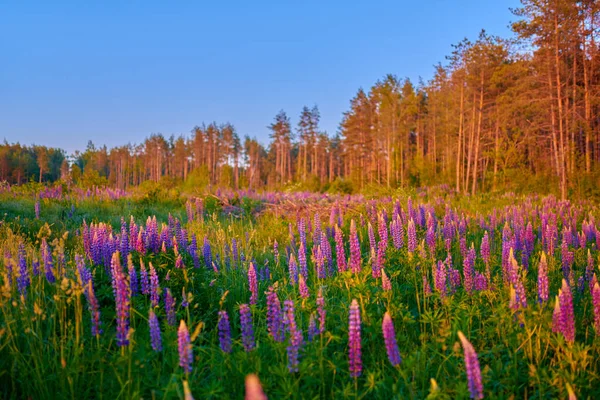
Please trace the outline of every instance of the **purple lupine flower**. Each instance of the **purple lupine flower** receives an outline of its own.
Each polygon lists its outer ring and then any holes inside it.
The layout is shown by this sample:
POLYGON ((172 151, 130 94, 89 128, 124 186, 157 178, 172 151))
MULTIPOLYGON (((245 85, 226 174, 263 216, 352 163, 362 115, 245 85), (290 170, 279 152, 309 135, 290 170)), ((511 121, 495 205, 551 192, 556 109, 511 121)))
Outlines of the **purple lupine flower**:
POLYGON ((46 278, 48 282, 52 284, 56 281, 53 271, 53 260, 52 253, 47 243, 45 238, 42 238, 41 247, 41 256, 46 278))
POLYGON ((317 307, 317 311, 319 322, 319 333, 321 334, 325 332, 326 330, 326 317, 325 302, 322 291, 322 288, 319 288, 319 289, 316 301, 317 307))
POLYGON ((408 221, 407 236, 407 248, 409 253, 414 253, 417 247, 417 237, 415 225, 414 221, 412 219, 408 221))
POLYGON ((476 253, 475 252, 474 245, 472 245, 470 249, 467 253, 464 259, 463 264, 464 286, 467 293, 471 294, 473 290, 474 266, 476 253))
POLYGON ((459 331, 458 335, 462 345, 464 353, 465 365, 467 375, 468 385, 471 399, 483 399, 483 386, 481 376, 481 372, 478 360, 478 357, 472 345, 467 339, 461 331, 459 331))
POLYGON ((39 198, 38 200, 37 198, 34 206, 35 216, 36 219, 40 219, 40 214, 41 210, 39 198))
POLYGON ((101 335, 102 331, 100 327, 101 322, 100 319, 100 308, 99 303, 96 298, 94 293, 92 281, 90 280, 87 285, 84 293, 88 302, 88 307, 91 317, 91 332, 92 336, 96 336, 101 335))
POLYGON ((112 271, 115 284, 115 297, 117 326, 117 346, 126 346, 130 343, 128 337, 129 331, 130 305, 131 292, 125 275, 123 272, 119 263, 119 253, 115 252, 113 256, 113 267, 112 271))
POLYGON ((490 247, 489 236, 487 231, 485 231, 481 244, 480 251, 481 256, 484 261, 486 265, 488 265, 490 260, 490 247))
POLYGON ((376 250, 376 241, 374 232, 373 227, 369 221, 368 226, 368 235, 370 247, 370 251, 373 252, 377 251, 376 250))
POLYGON ((600 285, 596 282, 592 289, 592 300, 594 316, 594 325, 597 336, 600 336, 600 285))
POLYGON ((158 307, 159 303, 159 280, 156 271, 151 262, 149 263, 150 279, 150 291, 151 303, 153 307, 158 307))
POLYGON ((208 237, 204 237, 203 252, 203 256, 206 268, 210 269, 211 267, 212 269, 212 256, 211 245, 209 240, 208 237))
POLYGON ((571 268, 573 264, 574 258, 574 252, 569 251, 568 247, 567 236, 563 235, 563 240, 561 244, 562 266, 563 273, 563 277, 568 280, 570 277, 571 268))
POLYGON ((150 285, 148 277, 148 273, 146 269, 145 265, 142 259, 140 257, 140 279, 141 293, 145 295, 151 294, 150 293, 150 285))
POLYGON ((81 255, 77 254, 75 256, 75 260, 77 271, 79 275, 80 281, 82 288, 86 288, 88 284, 92 279, 92 275, 90 269, 86 268, 84 259, 81 255))
POLYGON ((336 225, 334 229, 335 229, 336 256, 337 266, 338 272, 341 273, 347 270, 347 264, 346 259, 342 232, 339 226, 336 225))
POLYGON ((372 277, 378 279, 381 275, 381 270, 383 267, 385 260, 385 253, 386 249, 384 246, 383 242, 379 242, 377 246, 377 253, 375 258, 373 259, 372 264, 372 277))
POLYGON ((169 288, 166 288, 165 291, 164 301, 165 311, 167 318, 168 325, 175 326, 176 322, 175 307, 175 301, 173 297, 169 288))
POLYGON ((402 362, 396 339, 395 331, 392 319, 389 312, 385 312, 382 324, 382 328, 384 340, 389 361, 394 366, 398 365, 402 362))
POLYGON ((316 211, 314 216, 314 220, 313 239, 313 245, 315 246, 319 244, 320 244, 322 230, 321 232, 321 225, 320 216, 318 212, 319 211, 316 211))
POLYGON ((301 245, 304 245, 304 248, 306 248, 306 227, 304 218, 300 218, 298 222, 298 229, 300 241, 301 245))
POLYGON ((378 220, 378 232, 380 239, 380 244, 382 243, 383 248, 387 249, 388 245, 389 238, 387 228, 387 218, 384 209, 383 212, 379 215, 378 220))
POLYGON ((311 313, 309 322, 308 333, 307 331, 308 337, 308 341, 310 342, 319 334, 319 330, 317 326, 314 313, 311 313))
POLYGON ((130 289, 132 296, 135 296, 138 292, 139 289, 137 272, 136 271, 132 261, 132 256, 130 253, 127 258, 128 274, 129 275, 130 289))
POLYGON ((324 259, 327 263, 330 277, 334 274, 332 254, 332 250, 331 245, 326 234, 322 232, 320 245, 321 249, 324 259))
POLYGON ((258 297, 258 287, 256 271, 255 267, 253 262, 250 262, 250 266, 249 266, 247 274, 249 289, 251 293, 249 304, 256 304, 258 297))
MULTIPOLYGON (((316 250, 315 259, 315 263, 316 271, 318 279, 325 279, 326 277, 325 267, 324 262, 325 262, 323 253, 320 245, 317 245, 316 250)), ((313 249, 315 249, 314 246, 313 249)))
MULTIPOLYGON (((594 273, 594 266, 593 259, 591 255, 590 249, 588 249, 587 256, 587 261, 585 273, 585 281, 589 283, 591 280, 594 273)), ((593 286, 589 286, 590 288, 593 286)))
POLYGON ((362 370, 361 349, 361 332, 360 323, 361 325, 360 310, 357 301, 353 298, 349 312, 349 331, 348 335, 349 347, 349 366, 350 376, 355 378, 361 375, 362 370))
POLYGON ((548 268, 547 263, 546 254, 542 251, 540 262, 538 268, 538 278, 537 282, 538 288, 538 300, 540 303, 544 303, 548 301, 549 293, 548 272, 547 269, 548 268))
POLYGON ((242 341, 245 351, 248 352, 255 348, 254 329, 253 330, 252 317, 251 310, 247 304, 240 304, 240 319, 242 334, 242 341))
POLYGON ((434 285, 435 289, 439 292, 441 297, 445 297, 447 289, 447 284, 446 265, 443 261, 437 261, 437 268, 435 263, 434 266, 435 271, 434 276, 434 285))
POLYGON ((384 269, 382 269, 381 272, 382 285, 382 289, 385 291, 387 291, 391 290, 391 283, 384 269))
POLYGON ((354 220, 352 219, 350 229, 350 270, 355 274, 359 273, 361 269, 361 253, 360 244, 354 220))
POLYGON ((284 322, 289 333, 289 340, 287 348, 288 362, 288 369, 291 373, 298 372, 299 354, 299 350, 302 343, 302 337, 303 339, 302 331, 296 326, 294 304, 293 300, 286 300, 284 303, 284 316, 285 314, 284 322))
POLYGON ((427 275, 423 275, 423 287, 424 295, 427 296, 432 294, 431 286, 430 285, 428 281, 427 275))
POLYGON ((289 277, 290 283, 291 285, 295 285, 297 283, 298 279, 298 272, 296 259, 293 253, 291 253, 290 256, 288 266, 289 277))
POLYGON ((232 349, 231 331, 229 317, 226 311, 222 310, 224 311, 219 311, 218 331, 219 337, 220 347, 222 351, 226 353, 230 353, 232 349))
POLYGON ((17 284, 20 295, 25 297, 27 293, 27 288, 30 284, 30 280, 29 273, 27 266, 26 254, 24 245, 21 243, 18 249, 18 257, 19 275, 17 278, 17 284))
POLYGON ((36 258, 34 258, 32 262, 32 275, 34 276, 38 276, 40 272, 39 268, 40 266, 39 260, 36 258))
POLYGON ((300 297, 303 298, 308 298, 310 295, 308 287, 303 276, 301 274, 299 277, 299 289, 300 297))
POLYGON ((560 322, 561 332, 568 342, 574 342, 575 338, 575 323, 572 297, 571 290, 565 279, 563 279, 561 288, 558 295, 560 307, 560 322))
POLYGON ((433 224, 432 224, 427 228, 425 241, 426 241, 429 251, 430 254, 432 258, 435 258, 436 246, 436 239, 435 230, 433 224))
POLYGON ((187 373, 191 373, 192 369, 193 357, 193 352, 188 329, 184 320, 181 320, 180 325, 178 329, 178 342, 179 364, 183 369, 187 373))
POLYGON ((156 352, 160 352, 162 349, 162 343, 160 325, 157 317, 152 308, 149 311, 149 317, 148 321, 150 334, 151 348, 156 352))
POLYGON ((482 291, 487 289, 488 287, 488 282, 486 276, 482 274, 478 271, 475 271, 474 285, 476 291, 482 291))
POLYGON ((303 242, 301 242, 300 245, 298 252, 298 261, 300 269, 299 273, 305 277, 305 279, 308 275, 307 262, 306 254, 306 250, 305 246, 303 242))
POLYGON ((282 315, 281 304, 276 291, 274 287, 270 286, 267 292, 267 328, 269 333, 273 339, 277 342, 281 342, 285 339, 284 335, 282 315))
POLYGON ((279 261, 279 248, 277 240, 275 238, 273 246, 273 253, 275 262, 278 263, 279 261))

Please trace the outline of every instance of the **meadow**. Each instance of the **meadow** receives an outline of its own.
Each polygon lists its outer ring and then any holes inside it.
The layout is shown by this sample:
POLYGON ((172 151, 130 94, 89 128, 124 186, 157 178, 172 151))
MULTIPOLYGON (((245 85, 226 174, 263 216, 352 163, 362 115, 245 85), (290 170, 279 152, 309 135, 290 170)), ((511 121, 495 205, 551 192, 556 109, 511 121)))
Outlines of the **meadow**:
POLYGON ((546 399, 600 397, 600 287, 596 278, 600 244, 600 233, 595 222, 600 210, 592 201, 560 201, 553 197, 505 195, 460 196, 444 186, 378 196, 238 191, 219 191, 191 196, 179 195, 157 198, 106 189, 83 190, 18 186, 1 188, 0 202, 0 397, 8 399, 99 399, 244 398, 246 375, 257 374, 266 396, 273 399, 355 398, 360 399, 425 399, 498 398, 546 399))

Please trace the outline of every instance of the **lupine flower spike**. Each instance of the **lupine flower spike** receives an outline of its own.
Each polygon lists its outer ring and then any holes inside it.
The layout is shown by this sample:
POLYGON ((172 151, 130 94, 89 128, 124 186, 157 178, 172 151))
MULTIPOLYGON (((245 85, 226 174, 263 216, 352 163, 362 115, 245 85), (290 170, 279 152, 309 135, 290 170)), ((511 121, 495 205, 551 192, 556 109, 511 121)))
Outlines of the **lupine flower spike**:
POLYGON ((467 375, 468 385, 471 399, 483 399, 483 387, 480 368, 477 355, 473 347, 462 332, 458 331, 458 335, 462 345, 464 353, 465 365, 467 375))

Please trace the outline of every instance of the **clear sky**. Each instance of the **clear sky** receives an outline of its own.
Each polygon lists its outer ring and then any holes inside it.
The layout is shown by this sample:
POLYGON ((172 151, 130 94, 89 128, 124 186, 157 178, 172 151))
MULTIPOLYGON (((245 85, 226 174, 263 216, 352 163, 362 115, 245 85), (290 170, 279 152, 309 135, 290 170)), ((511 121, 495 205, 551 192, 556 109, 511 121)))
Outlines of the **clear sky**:
POLYGON ((0 140, 60 147, 70 152, 85 149, 88 140, 110 146, 141 142, 151 133, 188 135, 193 127, 204 122, 232 122, 241 136, 254 136, 264 143, 268 141, 268 126, 279 109, 285 109, 295 125, 303 105, 318 105, 322 116, 322 129, 333 135, 350 100, 361 86, 367 89, 388 72, 414 80, 431 78, 434 66, 452 52, 451 45, 466 37, 474 39, 483 27, 490 34, 510 36, 509 22, 515 19, 508 9, 519 5, 519 0, 321 1, 280 0, 276 1, 54 1, 0 0, 0 140))

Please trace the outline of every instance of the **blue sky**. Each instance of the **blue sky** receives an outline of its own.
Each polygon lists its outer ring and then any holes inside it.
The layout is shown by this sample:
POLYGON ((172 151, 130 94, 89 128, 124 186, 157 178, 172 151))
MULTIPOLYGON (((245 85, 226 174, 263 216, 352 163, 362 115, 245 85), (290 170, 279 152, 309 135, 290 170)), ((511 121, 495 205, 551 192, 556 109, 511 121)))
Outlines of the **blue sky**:
POLYGON ((474 39, 483 27, 490 34, 510 36, 509 22, 515 19, 508 9, 519 5, 518 0, 326 1, 109 1, 101 2, 0 0, 0 138, 11 142, 32 143, 64 148, 68 152, 85 149, 88 140, 110 146, 142 142, 150 133, 188 134, 195 125, 210 121, 234 123, 240 136, 254 136, 264 143, 268 141, 268 126, 279 109, 285 109, 295 125, 303 105, 318 105, 322 116, 322 129, 334 135, 344 111, 359 87, 367 88, 388 73, 414 80, 431 78, 433 67, 452 51, 451 45, 466 37, 474 39))

